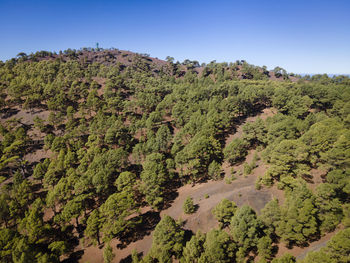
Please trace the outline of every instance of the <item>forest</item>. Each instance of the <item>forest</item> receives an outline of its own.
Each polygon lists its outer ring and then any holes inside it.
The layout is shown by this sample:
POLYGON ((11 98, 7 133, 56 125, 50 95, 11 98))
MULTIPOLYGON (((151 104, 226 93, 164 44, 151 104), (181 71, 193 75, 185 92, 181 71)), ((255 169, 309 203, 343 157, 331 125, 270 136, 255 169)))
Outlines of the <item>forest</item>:
POLYGON ((30 54, 20 53, 14 58, 0 64, 0 262, 78 262, 209 263, 213 262, 332 263, 350 263, 350 78, 346 76, 315 75, 302 77, 279 67, 269 70, 265 67, 254 66, 243 60, 230 63, 211 62, 207 64, 189 60, 176 63, 172 57, 162 60, 141 54, 115 49, 83 48, 78 50, 70 49, 56 53, 44 51, 30 54), (228 187, 239 187, 244 180, 254 180, 254 193, 276 193, 258 210, 253 202, 234 202, 244 194, 233 193, 228 187), (194 194, 195 189, 217 181, 227 188, 228 196, 216 201, 210 193, 196 192, 201 194, 200 202, 194 194), (189 227, 190 220, 206 220, 198 214, 209 201, 213 204, 208 213, 215 221, 214 227, 208 226, 205 231, 189 227), (300 258, 287 251, 302 250, 326 237, 330 238, 322 247, 300 258), (181 194, 179 189, 189 189, 180 206, 182 211, 174 216, 166 214, 181 194), (98 251, 103 259, 83 258, 88 251, 98 251), (137 243, 149 236, 149 249, 141 250, 137 243), (126 256, 119 254, 129 247, 131 251, 126 256), (272 112, 269 116, 259 117, 266 111, 272 112))

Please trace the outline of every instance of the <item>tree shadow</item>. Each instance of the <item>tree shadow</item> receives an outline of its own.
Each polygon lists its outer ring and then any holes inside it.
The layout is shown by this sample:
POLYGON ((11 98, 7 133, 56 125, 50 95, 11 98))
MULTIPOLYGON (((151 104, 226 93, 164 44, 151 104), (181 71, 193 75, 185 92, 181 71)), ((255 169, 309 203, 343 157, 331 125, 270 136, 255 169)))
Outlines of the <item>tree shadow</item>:
POLYGON ((182 186, 182 184, 180 180, 179 179, 178 174, 176 177, 171 180, 168 181, 165 186, 164 202, 162 207, 160 208, 163 210, 164 210, 170 207, 175 199, 178 197, 178 191, 177 193, 178 188, 182 186))
POLYGON ((273 258, 277 255, 278 251, 278 246, 277 245, 273 245, 271 249, 271 255, 273 258))
POLYGON ((132 221, 131 223, 131 227, 129 227, 118 236, 119 239, 121 243, 116 246, 120 249, 124 248, 131 243, 142 239, 146 236, 150 235, 151 233, 159 222, 161 218, 160 217, 160 213, 155 211, 148 211, 146 213, 136 217, 135 217, 129 220, 134 221, 134 225, 132 221))
POLYGON ((199 207, 199 205, 198 204, 194 204, 194 212, 192 213, 196 213, 198 211, 199 207))
POLYGON ((0 113, 3 114, 2 118, 5 119, 9 118, 18 113, 20 111, 17 109, 11 108, 8 108, 0 110, 0 113))
MULTIPOLYGON (((133 256, 129 255, 128 256, 120 260, 120 263, 130 263, 134 262, 132 261, 132 257, 133 256)), ((143 252, 138 253, 137 255, 139 259, 143 257, 143 252)))
POLYGON ((79 261, 82 257, 84 253, 84 250, 80 250, 76 251, 70 254, 68 258, 61 261, 63 263, 74 263, 79 262, 79 261))
POLYGON ((32 140, 30 144, 27 147, 26 151, 27 155, 29 153, 33 153, 37 151, 38 150, 43 149, 44 144, 43 140, 32 140))
POLYGON ((184 237, 184 244, 186 244, 189 240, 190 242, 190 240, 194 234, 191 230, 185 229, 184 232, 185 230, 184 237))
MULTIPOLYGON (((63 260, 61 261, 67 263, 74 262, 78 262, 81 258, 84 253, 84 250, 82 250, 74 251, 74 247, 75 249, 79 244, 79 238, 75 236, 74 237, 73 231, 74 227, 73 225, 69 225, 63 232, 60 228, 53 228, 49 231, 51 231, 50 235, 54 236, 56 241, 57 240, 63 240, 66 242, 68 251, 67 250, 68 258, 63 260)), ((52 223, 52 219, 47 223, 52 223)))
POLYGON ((306 174, 302 175, 302 177, 306 182, 311 184, 315 184, 314 179, 313 181, 313 176, 309 174, 306 174))

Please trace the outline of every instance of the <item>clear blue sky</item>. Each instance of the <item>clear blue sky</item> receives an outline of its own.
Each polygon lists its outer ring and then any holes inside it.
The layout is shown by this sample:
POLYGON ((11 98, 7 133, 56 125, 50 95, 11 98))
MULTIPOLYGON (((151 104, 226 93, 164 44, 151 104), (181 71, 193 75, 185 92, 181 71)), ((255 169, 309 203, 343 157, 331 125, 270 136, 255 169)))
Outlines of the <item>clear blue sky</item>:
POLYGON ((150 0, 101 1, 35 0, 20 1, 14 0, 0 0, 0 60, 6 60, 17 55, 21 51, 28 53, 40 50, 57 51, 69 48, 94 47, 97 41, 104 48, 112 47, 144 53, 163 59, 169 55, 180 61, 187 59, 209 62, 213 60, 230 62, 239 59, 244 59, 253 64, 272 68, 278 65, 290 72, 303 73, 350 73, 350 0, 331 0, 327 1, 317 0, 246 0, 216 1, 150 0))

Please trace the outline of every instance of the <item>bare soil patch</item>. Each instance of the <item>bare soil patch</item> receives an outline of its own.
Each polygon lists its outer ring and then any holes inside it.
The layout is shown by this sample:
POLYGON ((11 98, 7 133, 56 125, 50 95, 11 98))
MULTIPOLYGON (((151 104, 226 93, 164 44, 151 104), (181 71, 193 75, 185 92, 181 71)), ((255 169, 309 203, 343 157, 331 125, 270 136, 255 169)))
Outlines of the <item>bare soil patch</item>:
POLYGON ((39 149, 34 152, 28 153, 24 158, 30 163, 36 163, 40 161, 45 158, 51 158, 49 157, 53 154, 51 150, 39 149))
POLYGON ((310 172, 312 178, 309 182, 308 184, 312 191, 315 191, 316 187, 322 183, 326 181, 325 180, 326 171, 324 171, 320 169, 312 169, 310 172))
POLYGON ((46 110, 38 109, 24 110, 19 107, 19 106, 17 106, 13 108, 14 112, 16 113, 8 117, 6 116, 2 116, 1 121, 3 122, 10 119, 14 118, 21 119, 22 124, 31 125, 34 123, 34 118, 37 117, 41 118, 42 119, 47 120, 48 117, 50 112, 46 110))

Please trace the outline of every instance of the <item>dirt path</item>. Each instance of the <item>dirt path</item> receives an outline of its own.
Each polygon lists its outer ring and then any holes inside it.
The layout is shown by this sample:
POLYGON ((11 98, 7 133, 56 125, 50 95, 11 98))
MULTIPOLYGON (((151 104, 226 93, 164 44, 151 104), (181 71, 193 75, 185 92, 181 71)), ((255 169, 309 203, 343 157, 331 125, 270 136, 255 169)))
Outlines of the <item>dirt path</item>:
POLYGON ((301 260, 304 259, 309 252, 317 251, 321 249, 321 248, 326 246, 329 240, 330 239, 326 240, 325 240, 320 243, 316 244, 312 245, 314 246, 309 247, 306 249, 300 254, 296 257, 297 260, 301 260))
POLYGON ((320 239, 314 242, 310 243, 311 244, 307 247, 301 248, 303 247, 294 247, 291 249, 286 248, 282 243, 279 244, 279 248, 276 257, 282 256, 283 254, 288 253, 296 257, 297 260, 301 260, 306 256, 308 252, 317 251, 321 249, 322 247, 326 246, 327 242, 338 232, 343 228, 339 226, 339 228, 332 232, 326 234, 320 239))

